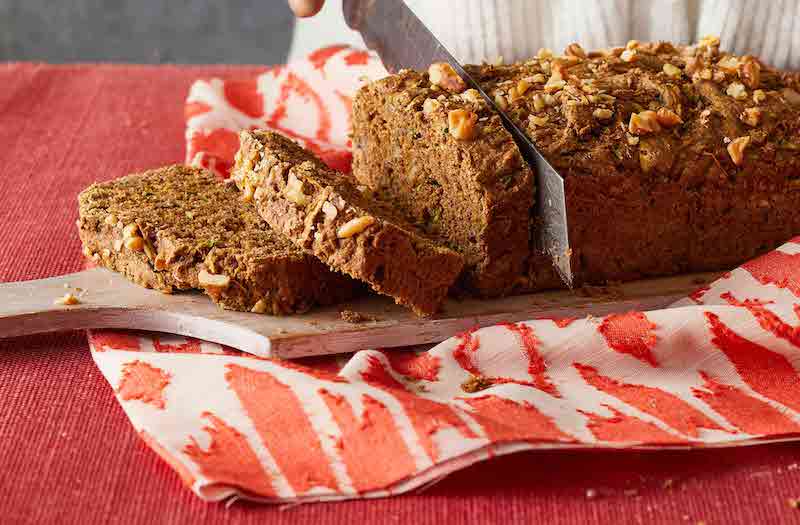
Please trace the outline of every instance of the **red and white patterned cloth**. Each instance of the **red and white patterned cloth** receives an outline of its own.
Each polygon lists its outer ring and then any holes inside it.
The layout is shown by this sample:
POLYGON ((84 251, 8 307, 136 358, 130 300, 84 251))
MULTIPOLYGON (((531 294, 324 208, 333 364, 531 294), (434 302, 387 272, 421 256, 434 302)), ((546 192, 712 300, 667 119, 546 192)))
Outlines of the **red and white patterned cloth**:
MULTIPOLYGON (((495 455, 542 448, 641 448, 735 446, 800 438, 800 236, 771 253, 750 262, 666 309, 578 319, 546 319, 491 327, 459 334, 423 353, 363 349, 349 356, 289 362, 260 359, 219 345, 181 337, 94 330, 90 338, 94 358, 140 436, 177 471, 199 497, 212 501, 234 496, 277 502, 315 501, 388 496, 424 486, 453 471, 495 455), (477 375, 492 383, 484 389, 464 388, 477 375)), ((383 74, 377 60, 362 52, 340 47, 323 49, 302 62, 270 70, 254 79, 196 81, 187 100, 187 159, 226 175, 236 148, 237 129, 270 126, 300 140, 337 168, 348 168, 347 136, 350 99, 362 76, 374 78, 383 74)))

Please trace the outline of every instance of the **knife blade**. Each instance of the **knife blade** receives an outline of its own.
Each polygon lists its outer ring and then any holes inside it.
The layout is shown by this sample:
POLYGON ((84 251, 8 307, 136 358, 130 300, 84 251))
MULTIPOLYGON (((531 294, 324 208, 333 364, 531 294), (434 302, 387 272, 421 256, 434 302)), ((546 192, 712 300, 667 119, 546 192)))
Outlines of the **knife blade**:
POLYGON ((343 10, 345 21, 350 28, 361 33, 367 47, 377 53, 387 70, 392 74, 404 68, 426 71, 433 62, 448 62, 467 84, 481 95, 491 109, 499 115, 504 126, 512 136, 526 162, 532 167, 536 177, 536 207, 540 226, 535 233, 537 250, 548 255, 561 279, 571 289, 574 281, 571 265, 571 250, 569 245, 564 184, 564 180, 541 154, 524 133, 495 103, 444 46, 418 18, 402 0, 343 0, 343 10))

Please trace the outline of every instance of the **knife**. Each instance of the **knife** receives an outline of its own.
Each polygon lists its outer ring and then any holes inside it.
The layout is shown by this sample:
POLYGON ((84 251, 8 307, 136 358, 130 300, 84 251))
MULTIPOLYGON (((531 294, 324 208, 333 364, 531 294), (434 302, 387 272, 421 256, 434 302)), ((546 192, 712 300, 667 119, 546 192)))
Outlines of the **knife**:
POLYGON ((514 139, 523 157, 532 168, 536 176, 537 209, 540 226, 535 240, 539 251, 548 255, 562 280, 571 289, 573 285, 573 276, 571 268, 571 251, 569 246, 564 185, 564 180, 541 154, 530 140, 494 102, 402 0, 343 0, 344 17, 348 26, 361 34, 368 48, 376 52, 389 72, 394 73, 405 68, 424 71, 434 62, 448 62, 465 82, 472 88, 478 91, 490 108, 499 115, 504 125, 514 139))

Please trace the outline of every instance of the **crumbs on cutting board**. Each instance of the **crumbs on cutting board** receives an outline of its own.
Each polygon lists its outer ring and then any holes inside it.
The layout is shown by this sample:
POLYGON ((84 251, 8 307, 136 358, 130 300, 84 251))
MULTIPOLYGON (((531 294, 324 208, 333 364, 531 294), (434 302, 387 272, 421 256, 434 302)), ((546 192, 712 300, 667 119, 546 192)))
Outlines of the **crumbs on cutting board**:
POLYGON ((80 304, 80 298, 69 292, 60 297, 54 300, 54 304, 60 305, 64 305, 68 306, 80 304))
POLYGON ((620 299, 624 297, 624 291, 620 283, 616 282, 610 282, 605 285, 596 286, 585 284, 574 292, 578 296, 591 298, 620 299))
POLYGON ((348 323, 355 324, 359 324, 367 322, 376 322, 380 320, 378 317, 347 309, 339 311, 340 317, 343 321, 348 323))

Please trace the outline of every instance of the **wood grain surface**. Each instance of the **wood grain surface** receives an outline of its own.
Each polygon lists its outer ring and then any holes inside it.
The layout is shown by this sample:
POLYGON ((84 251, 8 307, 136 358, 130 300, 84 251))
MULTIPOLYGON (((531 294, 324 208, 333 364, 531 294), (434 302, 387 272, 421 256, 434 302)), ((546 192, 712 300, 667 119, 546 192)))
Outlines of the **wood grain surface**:
POLYGON ((180 334, 223 344, 263 357, 292 358, 348 352, 369 348, 386 348, 439 342, 471 327, 542 318, 598 316, 632 310, 649 310, 664 307, 698 287, 698 283, 713 280, 714 274, 690 275, 632 282, 606 289, 586 288, 574 291, 562 290, 488 300, 468 299, 447 301, 441 313, 434 318, 420 318, 385 297, 371 296, 332 307, 316 309, 306 314, 280 317, 222 310, 200 293, 180 293, 169 295, 137 286, 120 275, 100 267, 58 277, 0 285, 0 337, 11 337, 44 332, 94 328, 127 328, 180 334), (72 293, 81 300, 77 305, 62 305, 56 301, 66 293, 72 293), (354 312, 366 320, 356 323, 345 320, 341 313, 344 309, 354 312))

